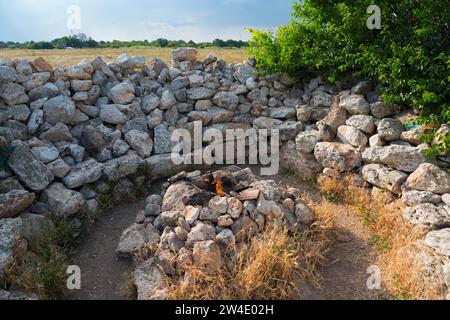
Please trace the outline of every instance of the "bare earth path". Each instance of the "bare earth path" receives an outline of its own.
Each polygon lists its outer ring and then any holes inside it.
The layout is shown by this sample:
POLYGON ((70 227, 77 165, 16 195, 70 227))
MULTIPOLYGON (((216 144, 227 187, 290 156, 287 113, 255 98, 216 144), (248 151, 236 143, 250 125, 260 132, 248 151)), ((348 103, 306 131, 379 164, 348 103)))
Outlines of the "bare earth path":
MULTIPOLYGON (((377 257, 377 253, 369 243, 368 239, 368 235, 364 227, 362 220, 353 213, 344 205, 337 205, 333 220, 334 230, 334 242, 326 256, 326 261, 323 267, 318 271, 322 278, 321 284, 321 288, 314 289, 306 295, 305 299, 349 300, 364 300, 377 299, 383 292, 379 290, 369 290, 366 283, 369 276, 367 272, 367 268, 372 265, 376 265, 377 257)), ((310 196, 312 200, 321 201, 321 196, 319 191, 311 182, 303 181, 297 177, 287 176, 282 176, 275 179, 284 185, 297 188, 306 193, 310 196)))
MULTIPOLYGON (((118 300, 129 299, 126 295, 124 273, 132 271, 133 267, 130 261, 118 260, 115 254, 115 250, 122 233, 134 220, 138 211, 144 207, 142 201, 118 207, 103 215, 92 227, 73 258, 73 262, 81 268, 82 276, 82 289, 73 293, 71 298, 75 300, 118 300)), ((366 284, 368 278, 367 267, 376 264, 377 256, 376 252, 368 242, 368 236, 360 219, 352 213, 344 206, 336 206, 336 214, 334 219, 335 231, 335 240, 327 255, 325 264, 320 270, 322 279, 320 288, 309 288, 305 292, 304 299, 330 299, 334 300, 377 299, 382 292, 368 290, 366 284)), ((318 190, 311 182, 303 181, 297 177, 279 175, 275 177, 268 177, 288 186, 298 188, 309 195, 313 200, 320 201, 321 196, 318 190)), ((151 193, 158 193, 157 187, 151 193)), ((252 168, 255 174, 259 172, 252 168)))
POLYGON ((81 290, 74 292, 71 298, 74 300, 121 300, 128 299, 125 293, 124 287, 125 283, 124 277, 124 273, 132 271, 132 261, 118 260, 116 256, 115 251, 121 235, 123 231, 131 225, 135 218, 137 213, 143 206, 142 202, 122 205, 105 214, 94 224, 78 249, 78 251, 73 258, 73 263, 81 268, 81 290))

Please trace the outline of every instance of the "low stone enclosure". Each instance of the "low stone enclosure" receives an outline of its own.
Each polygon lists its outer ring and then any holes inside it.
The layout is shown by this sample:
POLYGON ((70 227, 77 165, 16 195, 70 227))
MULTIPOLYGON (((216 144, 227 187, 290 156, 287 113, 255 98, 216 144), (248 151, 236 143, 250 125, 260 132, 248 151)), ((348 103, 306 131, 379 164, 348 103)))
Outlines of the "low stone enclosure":
MULTIPOLYGON (((426 146, 417 139, 422 127, 405 128, 406 121, 415 116, 411 113, 400 112, 398 107, 384 104, 379 97, 380 88, 363 81, 350 80, 329 85, 317 78, 304 85, 298 85, 286 75, 260 76, 251 62, 231 66, 213 56, 198 62, 196 49, 174 50, 172 68, 158 58, 119 56, 115 62, 107 64, 100 57, 71 67, 54 69, 42 60, 0 60, 0 144, 3 163, 0 172, 0 278, 13 257, 14 248, 40 235, 50 216, 74 219, 97 212, 101 195, 130 190, 131 178, 145 171, 151 181, 182 173, 169 182, 163 195, 151 195, 146 201, 146 209, 129 229, 125 230, 117 250, 118 256, 129 257, 144 246, 156 245, 156 255, 136 267, 135 280, 140 299, 167 299, 167 292, 158 285, 163 273, 170 275, 181 271, 185 263, 220 265, 220 251, 258 233, 273 221, 284 220, 290 228, 300 228, 314 221, 311 210, 284 190, 279 190, 270 179, 261 181, 244 168, 230 167, 215 173, 214 178, 236 178, 232 185, 235 190, 199 192, 201 200, 190 197, 197 192, 202 172, 181 172, 186 168, 171 161, 171 133, 176 127, 193 131, 194 123, 201 123, 204 128, 227 129, 278 129, 280 133, 280 165, 305 177, 321 174, 337 178, 350 173, 375 192, 382 190, 401 198, 407 207, 404 211, 404 219, 429 230, 423 242, 443 258, 442 268, 447 287, 450 279, 450 190, 449 159, 447 155, 431 158, 425 156, 426 146)), ((1 292, 4 297, 23 297, 18 293, 1 292)), ((440 131, 445 132, 450 129, 444 125, 440 131)))

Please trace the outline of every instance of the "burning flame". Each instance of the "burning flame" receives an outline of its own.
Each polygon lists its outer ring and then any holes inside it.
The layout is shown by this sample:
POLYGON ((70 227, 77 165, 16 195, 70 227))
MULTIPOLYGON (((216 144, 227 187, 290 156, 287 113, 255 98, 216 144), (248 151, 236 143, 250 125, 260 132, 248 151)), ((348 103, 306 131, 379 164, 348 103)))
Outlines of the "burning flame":
POLYGON ((224 191, 223 186, 221 180, 216 178, 213 182, 212 184, 216 186, 215 187, 217 195, 221 196, 225 196, 227 194, 224 191))

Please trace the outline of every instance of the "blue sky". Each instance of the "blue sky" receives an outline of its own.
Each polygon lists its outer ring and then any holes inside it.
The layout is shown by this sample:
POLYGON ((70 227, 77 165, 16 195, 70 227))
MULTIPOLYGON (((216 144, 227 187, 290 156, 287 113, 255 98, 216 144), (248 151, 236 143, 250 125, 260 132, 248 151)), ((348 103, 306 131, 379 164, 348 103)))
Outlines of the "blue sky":
POLYGON ((82 32, 98 40, 110 40, 114 39, 125 40, 151 40, 161 37, 171 39, 179 39, 199 41, 210 41, 216 38, 246 40, 250 37, 244 27, 259 28, 275 27, 286 22, 289 18, 292 0, 110 0, 0 0, 0 41, 7 41, 50 40, 71 33, 67 27, 68 9, 71 5, 77 5, 81 10, 81 30, 74 30, 75 33, 82 32))

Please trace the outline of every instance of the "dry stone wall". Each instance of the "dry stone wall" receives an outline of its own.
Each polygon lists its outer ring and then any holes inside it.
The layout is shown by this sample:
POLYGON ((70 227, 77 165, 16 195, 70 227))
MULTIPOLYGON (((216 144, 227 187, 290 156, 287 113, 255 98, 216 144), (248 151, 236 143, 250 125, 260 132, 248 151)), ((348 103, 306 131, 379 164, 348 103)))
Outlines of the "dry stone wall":
MULTIPOLYGON (((363 81, 347 81, 328 85, 317 78, 304 85, 297 85, 287 75, 259 76, 251 62, 232 65, 211 55, 198 62, 196 49, 181 48, 173 51, 173 65, 169 66, 158 58, 119 56, 115 62, 107 64, 99 57, 68 68, 58 67, 54 69, 41 58, 31 62, 24 60, 0 60, 0 144, 3 159, 8 161, 0 168, 0 274, 10 259, 17 239, 35 235, 24 231, 29 224, 41 225, 50 214, 73 219, 97 211, 99 195, 109 192, 126 192, 131 187, 127 178, 146 165, 155 180, 182 168, 174 165, 170 159, 171 133, 176 127, 192 130, 195 121, 200 121, 206 128, 227 129, 279 129, 281 142, 281 164, 306 176, 322 173, 336 178, 350 172, 375 190, 382 189, 401 197, 407 206, 403 217, 410 222, 431 229, 424 242, 438 253, 448 257, 450 245, 450 179, 448 171, 449 158, 444 155, 435 159, 426 158, 424 152, 427 147, 418 140, 422 127, 405 130, 405 116, 396 106, 386 105, 379 98, 380 88, 363 81), (110 181, 116 182, 112 191, 110 181)), ((449 131, 448 126, 442 126, 441 132, 449 131)))

